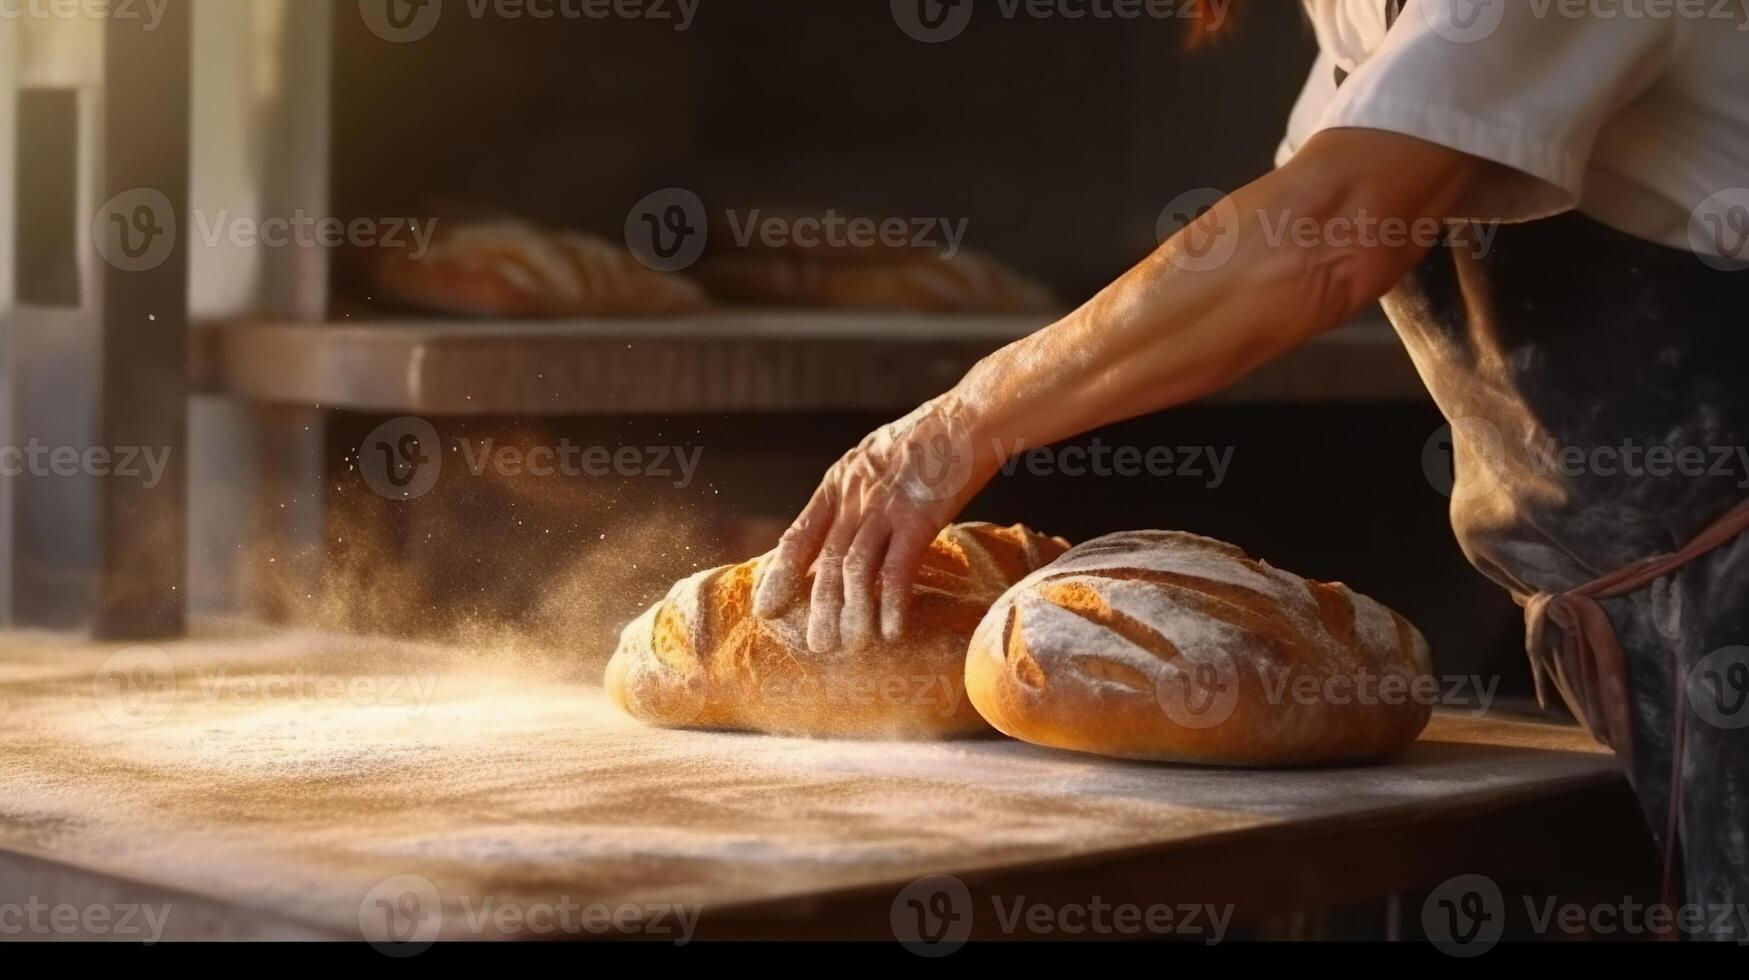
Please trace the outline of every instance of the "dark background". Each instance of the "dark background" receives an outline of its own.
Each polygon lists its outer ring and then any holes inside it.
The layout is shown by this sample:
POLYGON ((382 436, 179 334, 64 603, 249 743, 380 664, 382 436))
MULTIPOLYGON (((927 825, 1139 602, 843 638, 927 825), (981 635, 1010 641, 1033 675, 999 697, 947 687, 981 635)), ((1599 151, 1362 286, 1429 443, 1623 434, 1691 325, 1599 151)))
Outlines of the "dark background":
MULTIPOLYGON (((983 3, 965 33, 947 44, 921 44, 897 29, 887 3, 787 0, 726 4, 704 1, 689 32, 650 22, 475 19, 452 10, 419 44, 386 44, 354 17, 337 17, 332 191, 339 214, 505 213, 616 238, 633 203, 660 187, 689 187, 712 209, 806 207, 851 213, 968 218, 968 244, 994 253, 1078 303, 1149 252, 1162 206, 1190 188, 1233 189, 1267 171, 1315 49, 1297 4, 1245 4, 1236 31, 1191 52, 1182 22, 1004 19, 983 3)), ((1407 614, 1431 638, 1439 672, 1498 678, 1503 692, 1528 692, 1517 609, 1465 563, 1447 527, 1446 502, 1423 474, 1423 450, 1443 422, 1429 402, 1337 402, 1192 406, 1089 435, 1111 445, 1232 447, 1233 468, 1219 488, 1184 478, 1000 477, 965 517, 1027 524, 1078 540, 1129 527, 1176 527, 1230 540, 1273 563, 1311 577, 1344 581, 1407 614)), ((529 625, 550 616, 541 599, 560 569, 600 556, 611 563, 625 523, 673 522, 697 548, 650 556, 590 613, 616 627, 692 568, 751 557, 796 513, 829 463, 894 412, 885 412, 540 421, 541 439, 639 445, 687 432, 705 450, 698 484, 684 489, 642 479, 573 502, 450 474, 416 521, 373 498, 336 462, 335 506, 381 540, 352 540, 353 555, 402 554, 426 579, 399 591, 404 608, 373 613, 401 629, 483 618, 529 625)), ((356 416, 331 425, 329 451, 340 461, 381 418, 356 416)), ((444 435, 530 429, 527 420, 449 420, 444 435)), ((597 638, 575 642, 603 658, 612 644, 597 638)))
POLYGON ((920 44, 897 28, 886 0, 701 2, 694 25, 684 33, 655 22, 472 19, 453 1, 429 38, 402 46, 381 41, 356 17, 337 17, 333 195, 340 214, 418 214, 446 208, 491 208, 618 238, 627 213, 642 196, 669 185, 692 189, 713 209, 810 205, 871 214, 968 218, 968 241, 1057 286, 1068 301, 1090 295, 1154 248, 1157 215, 1179 193, 1202 186, 1231 190, 1267 171, 1316 47, 1295 3, 1248 4, 1238 27, 1204 50, 1187 53, 1185 21, 1003 19, 994 2, 980 2, 964 34, 943 44, 920 44))

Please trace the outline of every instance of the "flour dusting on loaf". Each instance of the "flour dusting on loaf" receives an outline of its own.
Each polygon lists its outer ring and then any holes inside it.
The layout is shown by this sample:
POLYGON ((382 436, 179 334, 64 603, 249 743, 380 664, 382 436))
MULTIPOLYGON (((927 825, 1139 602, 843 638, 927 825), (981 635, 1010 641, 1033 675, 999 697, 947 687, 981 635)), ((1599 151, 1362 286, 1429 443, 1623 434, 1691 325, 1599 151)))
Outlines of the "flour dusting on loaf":
POLYGON ((665 597, 626 627, 607 672, 606 688, 613 701, 634 718, 659 726, 745 730, 819 737, 941 738, 990 732, 964 694, 964 655, 972 633, 989 606, 1009 587, 1067 550, 1068 543, 1020 528, 966 523, 945 528, 932 544, 916 577, 905 635, 896 642, 877 641, 859 650, 816 654, 806 644, 807 603, 803 600, 782 617, 768 621, 751 615, 753 586, 764 558, 698 573, 676 584, 665 597))
POLYGON ((1339 584, 1315 583, 1250 558, 1235 546, 1182 532, 1125 532, 1086 543, 1019 583, 997 602, 976 631, 967 656, 967 692, 984 717, 1007 734, 1040 744, 1138 758, 1239 765, 1278 765, 1338 762, 1381 756, 1412 742, 1430 716, 1429 652, 1420 632, 1392 610, 1339 584))

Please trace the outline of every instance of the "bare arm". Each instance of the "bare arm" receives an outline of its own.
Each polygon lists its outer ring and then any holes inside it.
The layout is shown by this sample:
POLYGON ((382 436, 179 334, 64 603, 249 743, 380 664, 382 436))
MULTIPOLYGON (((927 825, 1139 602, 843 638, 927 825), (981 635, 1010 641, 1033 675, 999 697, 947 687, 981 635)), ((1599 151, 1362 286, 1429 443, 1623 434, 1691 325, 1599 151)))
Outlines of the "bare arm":
POLYGON ((901 634, 910 582, 930 541, 998 471, 1006 455, 1201 397, 1348 319, 1394 286, 1427 252, 1424 242, 1354 234, 1390 218, 1405 224, 1449 218, 1465 191, 1493 165, 1407 136, 1350 128, 1319 133, 1285 166, 1236 192, 1066 318, 983 359, 954 389, 873 434, 834 466, 766 566, 756 601, 759 615, 776 615, 796 600, 809 565, 816 567, 808 643, 817 652, 860 647, 878 632, 891 639, 901 634), (1198 246, 1212 241, 1232 257, 1216 264, 1198 246), (1295 226, 1313 233, 1281 235, 1295 226))

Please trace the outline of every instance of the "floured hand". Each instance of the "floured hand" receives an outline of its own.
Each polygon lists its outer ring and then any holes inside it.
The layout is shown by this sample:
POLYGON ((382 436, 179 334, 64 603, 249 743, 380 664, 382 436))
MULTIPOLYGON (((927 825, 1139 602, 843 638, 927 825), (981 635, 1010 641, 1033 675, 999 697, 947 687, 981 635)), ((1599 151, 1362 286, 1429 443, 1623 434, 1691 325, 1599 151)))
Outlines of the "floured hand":
POLYGON ((755 598, 755 615, 770 619, 780 615, 797 601, 811 565, 815 572, 807 634, 809 650, 818 653, 859 649, 879 635, 890 641, 902 634, 911 581, 931 542, 993 475, 999 463, 993 448, 980 452, 969 411, 951 393, 930 401, 908 415, 873 432, 829 469, 817 491, 763 567, 755 598))

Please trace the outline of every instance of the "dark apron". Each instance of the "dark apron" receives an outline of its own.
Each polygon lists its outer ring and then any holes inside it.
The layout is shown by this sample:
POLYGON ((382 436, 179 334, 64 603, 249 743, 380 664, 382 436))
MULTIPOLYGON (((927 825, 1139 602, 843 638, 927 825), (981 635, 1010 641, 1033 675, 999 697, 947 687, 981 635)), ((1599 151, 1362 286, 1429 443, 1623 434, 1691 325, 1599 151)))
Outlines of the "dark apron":
POLYGON ((1714 269, 1692 253, 1627 236, 1576 212, 1534 222, 1499 226, 1485 250, 1474 227, 1458 226, 1461 238, 1435 250, 1383 300, 1385 309, 1451 429, 1455 469, 1451 522, 1469 561, 1527 606, 1531 658, 1540 696, 1552 681, 1577 717, 1620 756, 1667 859, 1667 901, 1679 874, 1687 902, 1736 910, 1728 916, 1706 915, 1707 936, 1749 939, 1740 907, 1749 897, 1749 649, 1749 603, 1749 506, 1749 394, 1749 273, 1714 269))

